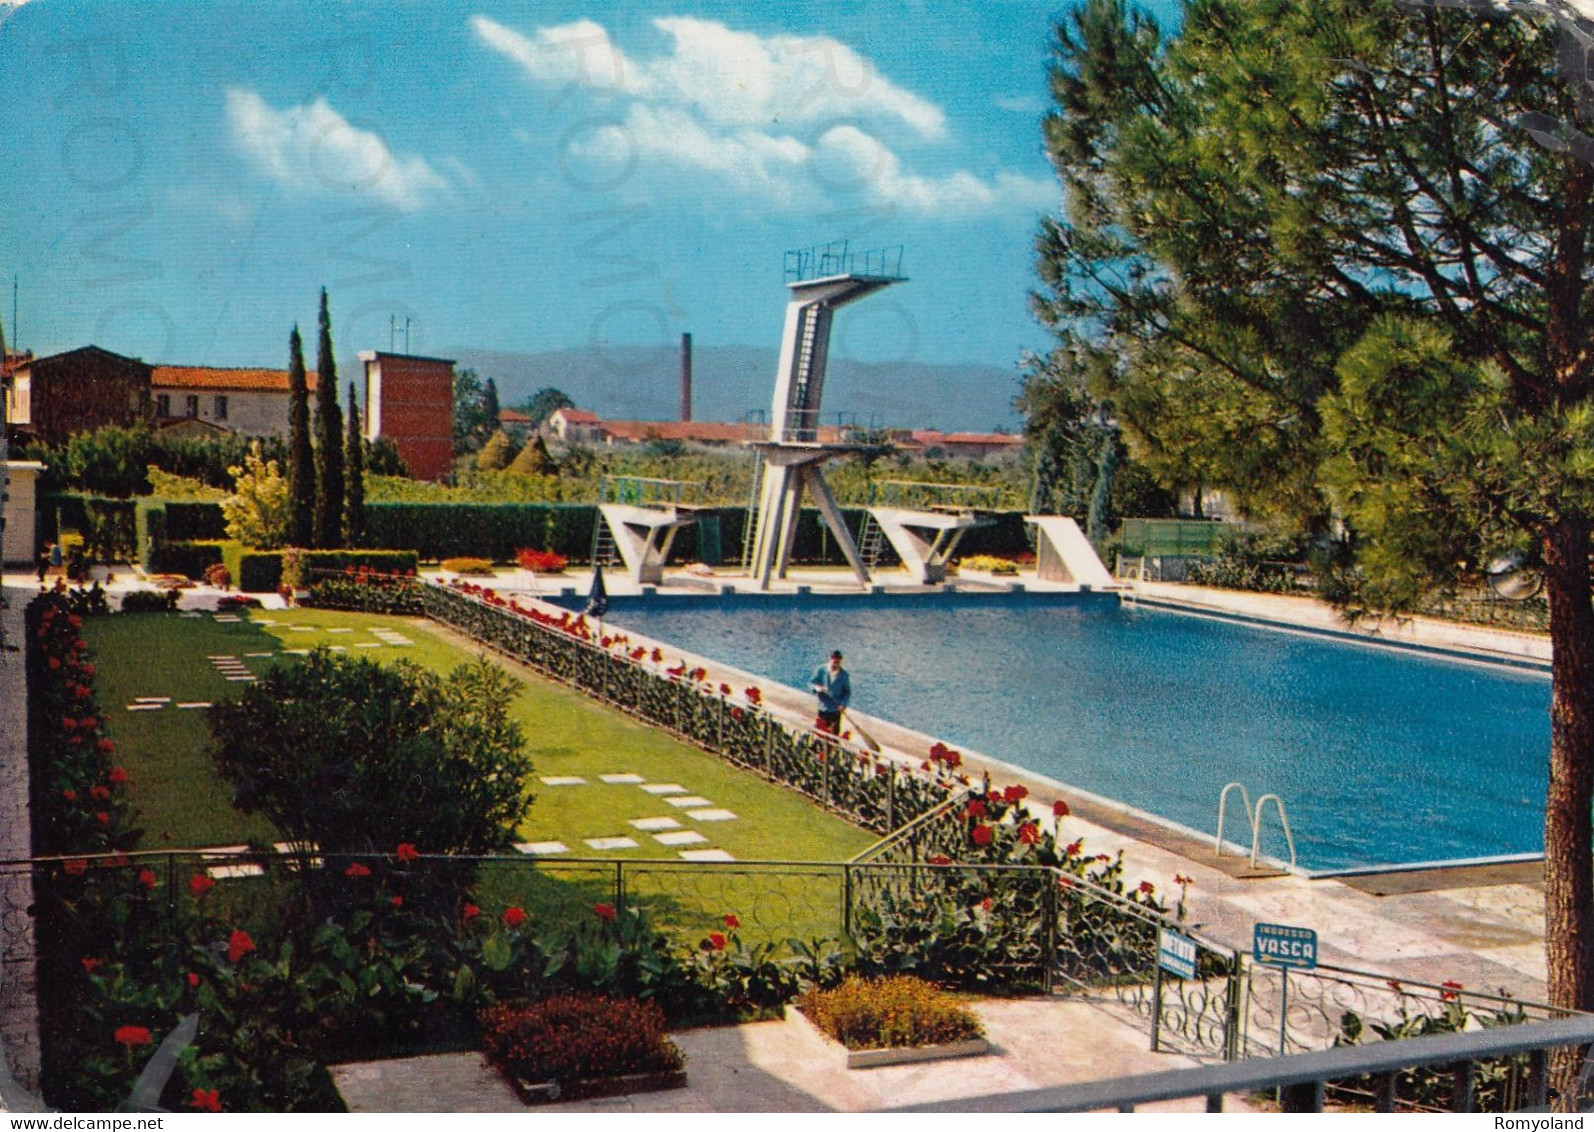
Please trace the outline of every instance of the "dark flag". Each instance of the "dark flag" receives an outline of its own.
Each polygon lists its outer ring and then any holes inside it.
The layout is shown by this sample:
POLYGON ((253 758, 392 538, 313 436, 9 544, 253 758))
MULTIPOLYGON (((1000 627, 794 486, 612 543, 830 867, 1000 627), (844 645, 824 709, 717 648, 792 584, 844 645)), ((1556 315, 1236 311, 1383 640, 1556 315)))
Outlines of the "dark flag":
POLYGON ((609 602, 602 575, 601 564, 595 564, 593 578, 587 602, 584 611, 585 615, 598 619, 603 618, 607 613, 609 602))

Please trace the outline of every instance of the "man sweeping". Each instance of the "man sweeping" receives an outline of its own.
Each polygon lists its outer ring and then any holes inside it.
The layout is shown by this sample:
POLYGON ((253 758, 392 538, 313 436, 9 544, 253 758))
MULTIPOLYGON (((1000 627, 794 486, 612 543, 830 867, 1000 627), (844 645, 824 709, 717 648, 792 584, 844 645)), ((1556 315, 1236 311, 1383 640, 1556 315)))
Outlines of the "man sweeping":
POLYGON ((810 682, 811 689, 818 697, 818 711, 815 725, 817 729, 839 735, 841 714, 849 704, 851 695, 850 676, 842 666, 843 654, 838 650, 831 653, 828 663, 820 665, 815 671, 810 682))

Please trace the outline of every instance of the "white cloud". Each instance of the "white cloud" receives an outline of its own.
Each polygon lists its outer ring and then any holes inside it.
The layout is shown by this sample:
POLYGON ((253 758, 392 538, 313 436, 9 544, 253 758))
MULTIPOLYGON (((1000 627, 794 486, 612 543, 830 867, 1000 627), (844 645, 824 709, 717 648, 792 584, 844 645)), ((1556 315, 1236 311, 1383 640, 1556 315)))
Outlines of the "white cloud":
POLYGON ((1006 112, 1029 115, 1038 115, 1046 109, 1046 103, 1041 97, 1031 94, 1022 94, 1016 95, 1009 94, 993 96, 992 103, 996 108, 1006 112))
POLYGON ((403 210, 423 208, 448 192, 449 182, 420 157, 395 155, 379 135, 352 125, 320 98, 309 104, 276 110, 252 91, 229 88, 226 94, 228 120, 232 129, 234 145, 256 168, 293 192, 362 195, 403 210))
POLYGON ((659 18, 652 23, 673 40, 670 52, 645 61, 632 60, 614 44, 604 27, 590 20, 537 29, 529 37, 479 14, 470 21, 480 40, 514 62, 533 80, 566 88, 578 87, 595 94, 623 94, 655 104, 688 108, 708 122, 723 126, 763 126, 777 121, 791 126, 848 120, 904 125, 923 138, 938 138, 946 131, 942 109, 881 77, 870 61, 831 37, 762 36, 733 30, 718 22, 685 18, 659 18))
MULTIPOLYGON (((671 17, 652 21, 671 40, 667 50, 650 58, 633 58, 622 51, 602 25, 590 20, 538 28, 527 35, 478 14, 470 22, 482 43, 515 63, 533 82, 558 88, 556 102, 576 92, 625 107, 609 124, 592 128, 567 144, 566 157, 607 172, 590 174, 595 184, 610 175, 620 180, 641 165, 706 173, 715 185, 779 211, 872 204, 919 215, 962 216, 1006 209, 1042 209, 1056 206, 1058 192, 1053 182, 1000 171, 987 180, 963 169, 935 177, 913 171, 885 139, 895 135, 921 150, 947 145, 946 118, 941 108, 880 76, 871 62, 837 40, 820 36, 760 36, 706 20, 671 17)), ((518 127, 513 136, 530 140, 518 127)))

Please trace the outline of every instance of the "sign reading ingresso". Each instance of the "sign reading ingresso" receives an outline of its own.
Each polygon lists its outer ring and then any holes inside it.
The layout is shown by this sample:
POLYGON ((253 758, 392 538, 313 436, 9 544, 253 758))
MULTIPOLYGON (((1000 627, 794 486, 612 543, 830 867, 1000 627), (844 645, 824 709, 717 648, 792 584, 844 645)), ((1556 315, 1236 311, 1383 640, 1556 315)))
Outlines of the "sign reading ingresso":
POLYGON ((1316 967, 1318 942, 1316 932, 1306 928, 1276 924, 1256 923, 1254 927, 1253 946, 1253 959, 1259 963, 1286 968, 1311 969, 1316 967))

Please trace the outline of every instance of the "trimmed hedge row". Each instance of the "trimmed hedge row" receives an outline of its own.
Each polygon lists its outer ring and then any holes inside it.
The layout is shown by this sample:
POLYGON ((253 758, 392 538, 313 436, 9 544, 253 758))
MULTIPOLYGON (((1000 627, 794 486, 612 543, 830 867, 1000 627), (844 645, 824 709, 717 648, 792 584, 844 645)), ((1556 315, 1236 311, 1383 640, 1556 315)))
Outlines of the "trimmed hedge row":
MULTIPOLYGON (((227 544, 223 539, 204 542, 163 542, 151 545, 142 557, 146 572, 161 574, 178 574, 194 579, 201 579, 209 567, 224 561, 224 548, 227 544)), ((161 515, 161 511, 153 511, 150 515, 161 515)))
POLYGON ((590 557, 596 509, 586 504, 542 504, 404 503, 368 503, 366 510, 366 538, 370 543, 415 550, 423 559, 436 560, 462 555, 482 556, 499 561, 512 561, 519 548, 551 550, 571 559, 585 561, 590 557))

